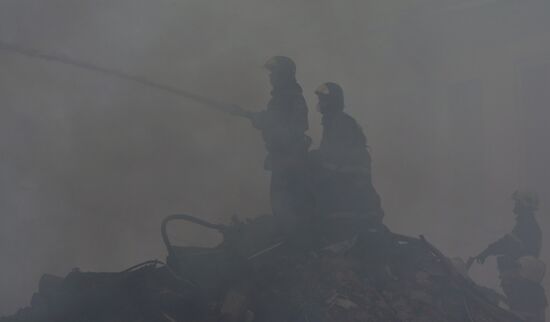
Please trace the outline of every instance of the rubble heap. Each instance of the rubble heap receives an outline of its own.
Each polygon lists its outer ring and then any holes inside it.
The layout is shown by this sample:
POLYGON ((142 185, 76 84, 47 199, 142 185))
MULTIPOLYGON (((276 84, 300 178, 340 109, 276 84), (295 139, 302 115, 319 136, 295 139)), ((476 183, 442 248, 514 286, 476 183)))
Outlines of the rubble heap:
POLYGON ((1 322, 21 321, 26 322, 67 322, 206 321, 334 321, 343 322, 366 321, 447 321, 506 322, 521 321, 518 317, 501 308, 484 293, 483 289, 455 270, 451 262, 423 238, 414 238, 386 232, 359 236, 312 250, 303 240, 283 243, 260 262, 231 260, 227 248, 219 247, 202 258, 196 253, 201 273, 214 274, 213 283, 199 283, 178 272, 169 256, 168 265, 157 261, 146 262, 122 272, 112 273, 93 273, 74 271, 64 278, 44 274, 29 307, 22 309, 13 316, 0 319, 1 322), (226 265, 209 264, 203 260, 212 258, 222 253, 226 265))

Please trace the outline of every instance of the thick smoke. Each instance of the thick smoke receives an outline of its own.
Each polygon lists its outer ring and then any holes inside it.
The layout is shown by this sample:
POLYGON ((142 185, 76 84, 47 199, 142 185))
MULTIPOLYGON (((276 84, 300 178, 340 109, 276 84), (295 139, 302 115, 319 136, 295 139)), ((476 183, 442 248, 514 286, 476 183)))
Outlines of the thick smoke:
MULTIPOLYGON (((320 127, 312 91, 321 82, 334 81, 344 86, 348 112, 356 117, 367 132, 374 161, 375 183, 382 196, 388 225, 394 230, 412 235, 423 234, 449 255, 467 257, 509 230, 513 223, 509 194, 520 185, 538 188, 543 202, 539 217, 543 230, 548 231, 549 174, 546 169, 550 156, 546 148, 550 76, 550 49, 547 45, 550 7, 541 1, 460 1, 396 0, 388 1, 236 0, 232 1, 58 0, 7 0, 0 2, 0 40, 55 52, 134 74, 257 110, 266 102, 270 90, 262 64, 270 55, 283 54, 293 57, 298 65, 298 76, 310 105, 311 136, 318 142, 320 127)), ((94 73, 0 51, 0 149, 0 257, 0 314, 9 313, 28 302, 42 272, 64 275, 75 266, 85 270, 120 270, 139 261, 165 256, 158 230, 161 219, 170 213, 189 212, 213 221, 227 222, 235 213, 245 218, 269 211, 268 176, 262 169, 264 148, 257 132, 244 120, 227 116, 159 91, 94 73)), ((477 281, 496 288, 496 271, 491 266, 473 269, 477 281)), ((179 242, 208 242, 197 230, 179 227, 179 242)))

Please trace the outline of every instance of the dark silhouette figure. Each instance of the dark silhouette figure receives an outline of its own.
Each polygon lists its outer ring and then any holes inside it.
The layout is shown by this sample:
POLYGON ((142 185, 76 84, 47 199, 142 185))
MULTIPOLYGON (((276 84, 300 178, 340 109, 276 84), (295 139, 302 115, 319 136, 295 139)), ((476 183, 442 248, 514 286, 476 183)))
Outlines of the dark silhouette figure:
POLYGON ((535 217, 535 212, 538 208, 538 199, 535 193, 524 191, 516 191, 512 196, 515 202, 513 211, 516 215, 516 224, 511 232, 490 245, 475 258, 479 263, 483 263, 490 256, 497 256, 498 269, 502 287, 510 309, 525 317, 529 321, 544 321, 544 315, 547 302, 544 290, 541 284, 544 275, 545 265, 538 259, 540 254, 542 238, 541 230, 535 217))
POLYGON ((265 68, 270 72, 269 77, 272 86, 271 97, 265 110, 255 114, 252 118, 253 125, 260 130, 268 153, 264 165, 265 169, 271 171, 271 202, 273 214, 283 221, 283 227, 293 230, 299 218, 304 218, 311 213, 311 204, 307 182, 306 168, 307 162, 307 152, 312 141, 305 133, 308 129, 308 112, 306 102, 302 94, 302 89, 295 78, 296 68, 295 63, 288 57, 276 56, 267 61, 265 68))
MULTIPOLYGON (((367 144, 367 140, 359 124, 349 115, 344 112, 344 96, 342 88, 334 83, 324 83, 315 92, 318 97, 318 109, 322 115, 323 134, 319 149, 311 152, 314 170, 314 187, 317 210, 323 217, 344 217, 357 218, 371 225, 381 224, 384 213, 381 206, 381 200, 372 183, 371 168, 371 158, 367 144)), ((356 225, 355 219, 349 221, 351 227, 343 228, 344 234, 349 234, 349 230, 363 229, 364 225, 356 225)))

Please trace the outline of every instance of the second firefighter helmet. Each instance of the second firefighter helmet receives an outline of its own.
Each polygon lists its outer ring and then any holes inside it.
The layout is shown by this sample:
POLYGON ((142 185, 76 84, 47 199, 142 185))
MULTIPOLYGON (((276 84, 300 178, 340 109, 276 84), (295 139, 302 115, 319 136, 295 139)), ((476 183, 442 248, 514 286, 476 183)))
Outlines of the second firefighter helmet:
POLYGON ((324 108, 328 108, 336 110, 342 110, 344 107, 344 95, 342 87, 336 83, 332 82, 326 82, 321 85, 315 90, 315 94, 319 97, 319 107, 322 113, 324 108))

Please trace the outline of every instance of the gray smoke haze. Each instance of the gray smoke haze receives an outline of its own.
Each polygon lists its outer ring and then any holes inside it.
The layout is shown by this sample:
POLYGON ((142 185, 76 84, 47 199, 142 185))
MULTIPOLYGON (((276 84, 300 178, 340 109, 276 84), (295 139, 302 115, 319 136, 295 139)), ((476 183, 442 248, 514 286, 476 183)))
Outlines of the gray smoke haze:
MULTIPOLYGON (((298 77, 310 106, 311 136, 318 142, 320 127, 312 90, 323 81, 336 81, 344 87, 348 112, 357 118, 367 133, 374 160, 375 185, 382 195, 387 223, 393 231, 414 235, 423 234, 450 256, 472 256, 513 226, 510 195, 519 185, 538 189, 542 202, 539 218, 543 231, 550 234, 550 182, 548 145, 550 113, 550 3, 540 0, 387 0, 381 1, 331 0, 234 0, 230 1, 176 0, 1 0, 0 5, 0 40, 63 54, 255 109, 263 108, 270 91, 262 63, 276 53, 293 57, 298 65, 298 77)), ((0 258, 0 314, 10 313, 29 301, 42 273, 65 275, 75 266, 85 270, 119 270, 143 260, 165 257, 159 233, 160 220, 170 213, 191 212, 213 221, 227 222, 234 213, 246 218, 269 211, 268 174, 261 169, 265 152, 259 134, 244 120, 229 117, 159 91, 94 73, 0 51, 0 258)), ((498 284, 493 261, 484 267, 473 267, 473 276, 478 282, 496 288, 498 284)), ((185 230, 180 242, 205 241, 201 232, 185 230)), ((549 261, 549 248, 545 241, 542 258, 549 261)))

